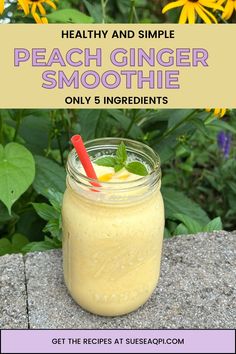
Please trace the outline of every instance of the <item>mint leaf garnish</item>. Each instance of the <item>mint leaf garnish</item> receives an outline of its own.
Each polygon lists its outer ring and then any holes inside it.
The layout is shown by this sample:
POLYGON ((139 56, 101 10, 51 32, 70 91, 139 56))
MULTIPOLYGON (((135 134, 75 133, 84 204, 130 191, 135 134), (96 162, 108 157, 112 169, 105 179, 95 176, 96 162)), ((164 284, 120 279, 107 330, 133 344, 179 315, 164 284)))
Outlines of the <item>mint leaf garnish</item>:
POLYGON ((117 152, 116 150, 116 155, 117 163, 120 164, 124 164, 126 162, 127 158, 126 146, 125 145, 122 141, 118 147, 117 152))
POLYGON ((114 157, 108 156, 107 157, 103 157, 98 159, 95 161, 93 162, 96 164, 100 166, 113 167, 116 165, 116 159, 114 157))
POLYGON ((124 143, 125 142, 121 142, 117 149, 116 154, 115 156, 106 156, 98 159, 94 161, 94 163, 100 166, 113 167, 115 172, 119 172, 122 168, 124 168, 129 172, 137 175, 144 176, 148 175, 148 171, 146 167, 140 162, 136 161, 128 163, 126 162, 127 160, 127 156, 126 147, 124 143))
POLYGON ((121 170, 124 166, 121 164, 116 164, 114 167, 115 172, 117 172, 121 170))
POLYGON ((135 162, 128 163, 126 166, 127 171, 134 174, 142 176, 144 176, 148 175, 148 173, 147 169, 142 163, 138 162, 135 161, 135 162))

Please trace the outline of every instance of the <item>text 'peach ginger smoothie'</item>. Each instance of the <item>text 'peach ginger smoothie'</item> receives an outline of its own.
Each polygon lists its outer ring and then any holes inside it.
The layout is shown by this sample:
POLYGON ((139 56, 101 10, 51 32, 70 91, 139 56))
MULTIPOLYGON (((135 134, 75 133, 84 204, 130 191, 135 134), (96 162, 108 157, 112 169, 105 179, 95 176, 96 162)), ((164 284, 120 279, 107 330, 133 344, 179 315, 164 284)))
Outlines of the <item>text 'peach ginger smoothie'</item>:
POLYGON ((114 316, 126 314, 135 310, 146 302, 156 287, 159 276, 164 224, 164 211, 163 202, 160 190, 161 180, 160 160, 157 154, 150 148, 144 144, 127 139, 109 138, 92 140, 85 144, 98 180, 93 180, 87 177, 75 149, 70 153, 67 165, 67 188, 64 195, 62 215, 63 219, 63 262, 65 283, 72 297, 83 308, 95 314, 106 316, 114 316))

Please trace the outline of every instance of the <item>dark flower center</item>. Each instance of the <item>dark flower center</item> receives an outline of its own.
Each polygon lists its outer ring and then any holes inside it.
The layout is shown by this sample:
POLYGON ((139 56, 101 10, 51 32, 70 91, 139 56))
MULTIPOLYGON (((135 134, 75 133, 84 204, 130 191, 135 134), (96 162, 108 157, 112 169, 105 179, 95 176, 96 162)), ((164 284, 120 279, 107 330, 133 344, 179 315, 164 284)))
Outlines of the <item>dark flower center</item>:
POLYGON ((198 0, 189 0, 189 1, 194 3, 200 1, 198 0))

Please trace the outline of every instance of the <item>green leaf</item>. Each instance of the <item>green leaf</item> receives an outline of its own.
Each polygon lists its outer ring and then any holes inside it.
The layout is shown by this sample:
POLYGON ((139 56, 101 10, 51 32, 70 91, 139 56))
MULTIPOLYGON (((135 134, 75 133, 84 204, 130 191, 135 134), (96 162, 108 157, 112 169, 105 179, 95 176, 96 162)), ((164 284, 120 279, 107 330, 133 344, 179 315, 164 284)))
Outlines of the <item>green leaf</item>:
POLYGON ((163 187, 168 185, 170 186, 175 184, 176 182, 176 174, 172 173, 174 174, 166 174, 162 177, 162 181, 161 183, 163 187))
POLYGON ((66 173, 64 168, 63 168, 53 161, 47 158, 40 156, 35 156, 36 166, 36 171, 35 180, 33 184, 35 190, 40 194, 41 194, 47 198, 51 197, 50 189, 64 193, 66 186, 65 182, 66 178, 66 173))
POLYGON ((203 226, 202 228, 201 224, 196 221, 191 217, 183 214, 177 213, 173 215, 173 218, 182 222, 186 227, 188 231, 188 233, 193 234, 203 231, 203 226))
POLYGON ((25 253, 30 252, 43 251, 53 249, 61 247, 60 246, 53 242, 47 240, 47 241, 32 242, 27 244, 26 246, 22 248, 22 252, 25 253))
POLYGON ((233 133, 234 134, 236 134, 236 128, 232 125, 231 125, 225 121, 224 120, 215 118, 214 121, 209 124, 208 127, 213 127, 211 128, 217 127, 221 129, 221 130, 225 130, 224 129, 229 131, 233 133))
POLYGON ((118 164, 122 164, 126 162, 127 158, 127 156, 126 147, 123 141, 122 141, 118 147, 116 153, 116 159, 118 164))
POLYGON ((183 192, 177 191, 171 188, 163 187, 162 192, 164 200, 166 218, 168 219, 172 219, 174 214, 178 213, 186 215, 192 217, 196 221, 202 225, 204 225, 210 221, 209 218, 204 210, 196 203, 187 197, 183 192))
MULTIPOLYGON (((4 124, 3 127, 3 136, 5 139, 5 141, 9 142, 14 141, 15 133, 16 130, 12 126, 4 124)), ((15 142, 19 143, 24 145, 25 143, 24 139, 18 134, 15 140, 15 142)))
POLYGON ((193 172, 193 166, 191 164, 185 163, 181 163, 177 165, 179 166, 178 167, 182 170, 188 172, 193 172))
POLYGON ((61 239, 62 228, 61 223, 61 219, 59 216, 57 219, 51 220, 47 223, 43 230, 43 232, 48 232, 54 237, 58 238, 60 241, 61 239))
POLYGON ((174 235, 184 235, 189 233, 187 227, 182 223, 180 223, 176 228, 174 231, 174 235))
POLYGON ((209 232, 220 230, 224 229, 223 228, 222 222, 220 217, 217 217, 212 220, 204 227, 204 231, 209 232))
POLYGON ((19 129, 19 134, 25 141, 25 146, 34 154, 43 155, 46 145, 47 147, 50 130, 50 121, 48 118, 49 114, 47 110, 45 111, 40 110, 35 112, 31 115, 24 117, 19 129), (39 114, 40 111, 40 116, 39 114))
POLYGON ((53 238, 53 239, 47 236, 45 236, 44 240, 49 242, 53 244, 54 248, 61 248, 62 246, 62 242, 56 238, 53 238))
POLYGON ((83 0, 84 3, 90 15, 94 18, 95 22, 99 23, 102 22, 103 15, 102 14, 102 8, 100 4, 95 4, 97 3, 89 4, 91 3, 86 0, 83 0))
POLYGON ((29 242, 28 238, 24 235, 19 233, 17 233, 12 236, 12 251, 14 251, 16 253, 21 252, 22 248, 29 242))
POLYGON ((80 127, 81 125, 81 129, 80 133, 82 137, 83 136, 84 141, 92 139, 103 136, 102 133, 103 130, 101 129, 100 128, 103 121, 106 116, 106 110, 92 109, 82 109, 78 112, 80 127))
POLYGON ((77 10, 73 9, 66 9, 62 10, 58 10, 47 15, 49 22, 56 23, 90 23, 94 22, 93 18, 88 16, 81 12, 77 10))
POLYGON ((11 208, 14 203, 28 188, 34 180, 35 172, 35 163, 32 154, 23 146, 17 143, 9 143, 4 148, 1 144, 0 147, 0 199, 6 206, 10 214, 11 212, 11 208))
POLYGON ((125 133, 128 131, 129 131, 128 137, 129 137, 136 140, 141 139, 142 139, 143 135, 142 129, 135 123, 133 123, 129 117, 125 115, 124 115, 122 111, 117 109, 108 109, 107 111, 109 115, 113 118, 114 118, 114 121, 118 123, 118 127, 120 131, 121 128, 125 133), (132 126, 131 128, 130 130, 130 126, 132 126))
POLYGON ((116 164, 114 167, 115 172, 119 172, 124 166, 123 164, 116 164))
POLYGON ((98 159, 94 161, 94 163, 100 166, 113 167, 114 167, 116 163, 116 159, 114 157, 108 156, 107 157, 103 157, 98 159))
POLYGON ((230 209, 228 212, 234 212, 232 213, 236 212, 236 199, 234 194, 230 193, 228 193, 227 198, 229 203, 230 209))
POLYGON ((171 238, 172 236, 169 230, 165 227, 164 230, 164 238, 171 238))
POLYGON ((159 155, 162 162, 168 162, 174 158, 175 154, 175 147, 172 147, 170 143, 168 142, 169 143, 162 144, 154 148, 157 152, 159 155))
POLYGON ((205 125, 201 119, 197 118, 193 118, 188 122, 190 122, 194 125, 196 126, 196 127, 203 135, 208 136, 208 131, 205 125))
POLYGON ((7 254, 13 253, 12 252, 12 245, 10 241, 6 238, 2 238, 1 240, 0 238, 0 256, 7 254))
POLYGON ((190 116, 190 114, 194 113, 194 110, 192 109, 168 109, 164 111, 166 112, 161 112, 162 115, 166 115, 167 114, 169 115, 168 120, 168 129, 172 129, 176 126, 177 126, 189 116, 190 116))
POLYGON ((147 169, 142 163, 138 162, 134 161, 136 162, 132 162, 126 165, 127 172, 128 170, 129 172, 137 175, 144 176, 148 175, 148 173, 147 169))
POLYGON ((10 215, 5 205, 1 202, 0 203, 0 224, 6 223, 11 221, 19 219, 18 218, 18 217, 13 211, 11 215, 10 215))
POLYGON ((61 209, 63 200, 63 193, 57 192, 56 191, 52 189, 48 189, 49 200, 55 210, 59 212, 59 214, 61 213, 61 209))
POLYGON ((227 181, 227 185, 229 186, 229 189, 231 189, 234 195, 235 193, 236 195, 236 180, 235 182, 233 181, 229 181, 231 180, 227 181))
POLYGON ((32 203, 33 206, 39 216, 43 219, 47 221, 53 219, 57 218, 59 217, 59 213, 51 206, 45 203, 32 203))

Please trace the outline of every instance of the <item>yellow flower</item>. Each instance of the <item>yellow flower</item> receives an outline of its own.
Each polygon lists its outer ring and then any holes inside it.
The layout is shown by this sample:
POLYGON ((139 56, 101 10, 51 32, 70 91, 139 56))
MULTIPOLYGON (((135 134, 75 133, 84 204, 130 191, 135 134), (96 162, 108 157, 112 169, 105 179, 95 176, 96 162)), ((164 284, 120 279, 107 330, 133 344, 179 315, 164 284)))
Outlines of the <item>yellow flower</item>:
POLYGON ((0 0, 0 14, 2 14, 4 10, 4 0, 0 0))
POLYGON ((225 6, 224 11, 222 15, 222 17, 223 19, 228 20, 232 15, 235 9, 236 12, 236 0, 220 0, 219 2, 218 0, 218 4, 221 5, 225 3, 227 1, 227 2, 225 6))
POLYGON ((224 11, 223 7, 217 3, 215 2, 218 0, 180 0, 169 3, 163 8, 162 13, 164 13, 170 10, 171 9, 178 7, 182 7, 182 9, 179 20, 179 23, 183 24, 187 22, 191 24, 195 24, 196 18, 198 15, 204 22, 209 24, 213 23, 217 23, 217 19, 216 18, 210 11, 205 8, 206 7, 210 8, 214 10, 219 10, 224 11))
MULTIPOLYGON (((213 113, 216 117, 221 118, 226 114, 227 109, 217 108, 215 108, 213 113)), ((209 112, 213 109, 207 108, 209 109, 206 109, 207 112, 209 112)))
POLYGON ((49 5, 51 7, 56 10, 56 6, 54 2, 54 0, 18 0, 18 3, 21 9, 24 11, 25 15, 27 15, 31 12, 32 15, 37 23, 41 24, 48 23, 48 21, 46 17, 46 11, 44 7, 45 4, 49 5), (37 12, 38 10, 39 12, 39 13, 37 12))

